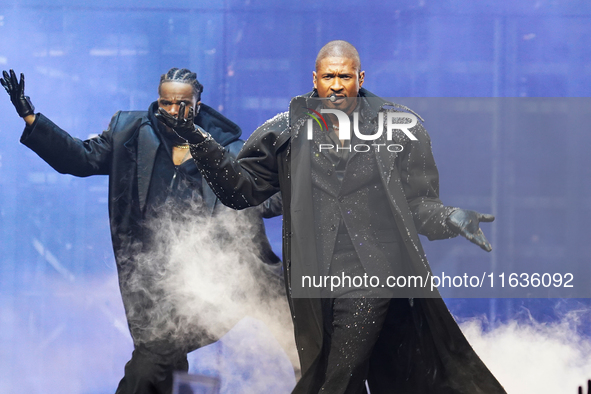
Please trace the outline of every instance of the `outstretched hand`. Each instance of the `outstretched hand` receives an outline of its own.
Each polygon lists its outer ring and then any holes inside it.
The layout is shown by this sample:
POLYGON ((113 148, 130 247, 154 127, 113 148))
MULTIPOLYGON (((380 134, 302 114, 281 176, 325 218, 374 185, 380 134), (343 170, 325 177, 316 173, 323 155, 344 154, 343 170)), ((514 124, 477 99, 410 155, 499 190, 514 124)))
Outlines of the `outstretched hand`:
POLYGON ((203 141, 203 137, 201 133, 197 132, 194 122, 195 112, 192 106, 189 109, 187 118, 184 116, 186 107, 185 103, 181 103, 179 106, 179 110, 176 117, 172 115, 162 108, 158 108, 158 112, 155 114, 156 118, 172 129, 179 137, 191 143, 195 144, 203 141))
POLYGON ((9 95, 12 103, 14 105, 17 112, 20 117, 24 118, 30 115, 34 115, 35 109, 29 97, 25 95, 24 91, 25 87, 25 77, 21 72, 20 77, 20 81, 18 80, 14 70, 10 69, 10 73, 3 71, 3 78, 0 78, 0 83, 5 89, 9 95))
POLYGON ((495 217, 489 214, 482 214, 478 212, 470 210, 458 209, 453 212, 447 217, 446 221, 449 227, 483 249, 488 252, 492 251, 492 246, 488 241, 479 226, 479 222, 490 222, 494 221, 495 217))

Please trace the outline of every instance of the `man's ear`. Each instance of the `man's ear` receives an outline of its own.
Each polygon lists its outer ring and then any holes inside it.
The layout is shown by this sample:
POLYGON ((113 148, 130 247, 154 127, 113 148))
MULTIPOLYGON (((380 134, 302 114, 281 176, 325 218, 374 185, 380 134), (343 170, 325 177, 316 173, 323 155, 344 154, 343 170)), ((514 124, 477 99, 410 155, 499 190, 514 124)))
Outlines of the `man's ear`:
POLYGON ((317 75, 315 71, 313 71, 313 81, 314 89, 317 89, 317 75))
POLYGON ((364 80, 365 72, 363 71, 362 70, 359 74, 359 87, 361 88, 364 82, 364 80))

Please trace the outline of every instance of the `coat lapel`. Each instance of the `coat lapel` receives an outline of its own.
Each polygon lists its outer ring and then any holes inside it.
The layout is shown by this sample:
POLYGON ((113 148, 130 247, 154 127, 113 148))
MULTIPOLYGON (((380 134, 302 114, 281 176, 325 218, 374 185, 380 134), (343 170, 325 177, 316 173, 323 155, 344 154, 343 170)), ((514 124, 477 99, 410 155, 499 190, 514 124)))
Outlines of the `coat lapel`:
MULTIPOLYGON (((423 274, 425 269, 430 270, 423 249, 421 245, 411 212, 406 199, 396 164, 397 153, 387 151, 387 149, 380 149, 376 156, 378 167, 383 184, 387 190, 397 225, 404 239, 416 272, 423 274)), ((386 143, 384 135, 383 142, 380 138, 380 143, 386 143)))
POLYGON ((161 142, 160 141, 149 123, 145 123, 140 127, 138 139, 137 168, 138 193, 139 199, 140 209, 143 213, 144 210, 148 193, 157 150, 161 142))

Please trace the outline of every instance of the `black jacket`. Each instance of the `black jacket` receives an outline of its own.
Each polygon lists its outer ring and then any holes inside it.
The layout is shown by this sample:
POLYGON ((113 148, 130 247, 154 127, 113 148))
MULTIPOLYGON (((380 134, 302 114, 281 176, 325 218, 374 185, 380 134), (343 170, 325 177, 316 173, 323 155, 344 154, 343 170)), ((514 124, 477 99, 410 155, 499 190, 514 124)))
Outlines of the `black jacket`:
MULTIPOLYGON (((298 139, 302 139, 304 123, 290 117, 288 113, 283 113, 268 121, 256 130, 246 143, 235 160, 213 141, 204 142, 191 150, 202 173, 223 203, 236 209, 258 204, 276 192, 281 190, 283 201, 283 252, 287 289, 290 299, 296 339, 303 375, 293 393, 308 393, 314 379, 313 366, 321 350, 323 339, 322 311, 319 300, 312 294, 293 294, 295 289, 289 287, 290 277, 297 278, 318 266, 315 244, 312 211, 309 150, 299 149, 298 139)), ((441 298, 409 299, 408 318, 401 321, 396 332, 381 333, 404 338, 387 351, 380 354, 374 349, 370 368, 383 364, 382 373, 397 376, 392 381, 392 392, 450 393, 504 393, 503 389, 469 345, 441 298)), ((412 131, 419 141, 410 141, 402 136, 398 142, 405 147, 399 154, 382 150, 376 153, 376 160, 398 230, 402 237, 407 258, 406 267, 409 272, 425 276, 430 270, 418 235, 423 234, 432 239, 445 239, 456 235, 445 225, 445 218, 453 208, 444 206, 439 199, 438 173, 432 154, 429 136, 420 123, 412 131)), ((388 103, 362 88, 360 94, 368 108, 376 115, 388 103)))
MULTIPOLYGON (((107 130, 95 137, 84 141, 71 136, 42 114, 38 114, 34 125, 26 127, 20 141, 34 151, 58 172, 83 177, 94 175, 109 175, 109 215, 112 240, 119 276, 119 281, 125 307, 130 319, 129 309, 137 306, 137 300, 125 291, 128 276, 134 268, 134 256, 141 251, 142 245, 137 239, 146 213, 146 207, 157 151, 162 143, 156 131, 149 111, 120 111, 114 115, 107 130)), ((209 132, 227 151, 230 156, 235 156, 244 143, 240 138, 241 130, 237 125, 207 105, 201 104, 201 110, 195 122, 209 132)), ((280 199, 275 198, 265 204, 248 212, 256 230, 253 235, 253 239, 258 245, 261 258, 268 264, 278 263, 279 259, 273 252, 264 231, 262 216, 271 217, 280 214, 281 206, 280 199)), ((201 192, 207 215, 212 215, 219 211, 228 209, 220 203, 204 179, 201 192)), ((132 328, 132 336, 137 339, 132 328)))

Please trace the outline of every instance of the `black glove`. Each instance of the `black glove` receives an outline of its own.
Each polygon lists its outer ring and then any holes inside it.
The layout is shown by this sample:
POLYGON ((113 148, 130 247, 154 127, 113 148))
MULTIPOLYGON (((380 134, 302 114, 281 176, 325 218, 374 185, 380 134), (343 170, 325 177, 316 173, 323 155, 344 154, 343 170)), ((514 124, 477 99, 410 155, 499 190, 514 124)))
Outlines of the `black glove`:
POLYGON ((20 73, 20 82, 18 81, 14 70, 10 69, 10 75, 5 71, 3 71, 3 78, 0 78, 0 82, 9 95, 12 103, 14 105, 19 116, 23 118, 29 115, 34 115, 35 108, 31 102, 29 97, 24 95, 25 81, 24 75, 20 73))
POLYGON ((488 252, 492 251, 492 247, 479 227, 479 222, 490 222, 494 221, 495 217, 489 214, 483 214, 470 210, 459 209, 452 212, 446 219, 447 225, 452 229, 483 249, 488 252))
POLYGON ((175 117, 162 108, 158 108, 158 112, 155 114, 156 118, 172 129, 179 137, 191 144, 197 144, 203 142, 209 135, 202 129, 194 124, 194 118, 195 116, 193 106, 189 110, 189 114, 185 119, 184 115, 186 106, 185 103, 181 103, 179 107, 178 115, 175 117))

